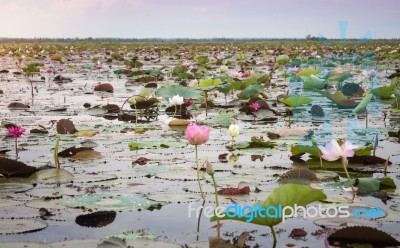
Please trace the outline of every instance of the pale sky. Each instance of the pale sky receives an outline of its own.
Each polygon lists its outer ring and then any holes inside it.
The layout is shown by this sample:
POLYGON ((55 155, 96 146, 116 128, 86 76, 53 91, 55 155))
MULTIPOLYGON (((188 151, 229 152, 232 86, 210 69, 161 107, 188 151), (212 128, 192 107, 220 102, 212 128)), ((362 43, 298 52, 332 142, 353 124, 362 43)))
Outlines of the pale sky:
POLYGON ((316 37, 319 33, 328 38, 340 38, 339 21, 347 22, 347 38, 361 38, 368 32, 372 33, 372 38, 400 38, 400 1, 396 0, 243 0, 0 0, 0 37, 14 37, 29 38, 38 37, 61 38, 111 37, 118 38, 234 38, 304 38, 308 33, 316 37))

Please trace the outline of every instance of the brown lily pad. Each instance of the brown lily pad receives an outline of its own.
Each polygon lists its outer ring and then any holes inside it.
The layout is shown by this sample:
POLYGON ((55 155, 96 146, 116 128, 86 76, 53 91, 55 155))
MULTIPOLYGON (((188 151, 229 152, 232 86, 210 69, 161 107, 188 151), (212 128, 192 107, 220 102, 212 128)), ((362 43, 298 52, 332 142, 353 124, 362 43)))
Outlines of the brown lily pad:
POLYGON ((30 106, 19 102, 13 102, 9 104, 8 107, 8 108, 15 109, 23 109, 30 108, 30 106))
POLYGON ((348 227, 337 231, 329 236, 328 240, 330 244, 336 243, 334 244, 340 243, 342 248, 344 244, 358 243, 378 245, 380 247, 392 246, 396 246, 400 245, 400 242, 388 234, 384 232, 371 227, 361 226, 356 226, 354 227, 348 227))
POLYGON ((60 119, 57 123, 56 129, 59 134, 73 134, 77 131, 72 121, 71 121, 67 119, 60 119))
POLYGON ((246 186, 242 188, 233 188, 235 187, 224 188, 218 191, 218 194, 221 195, 240 195, 249 194, 250 190, 250 187, 248 186, 246 186))
POLYGON ((32 174, 38 170, 35 167, 29 166, 23 163, 18 161, 0 157, 0 174, 1 174, 6 177, 28 177, 32 174))
POLYGON ((108 92, 111 93, 115 90, 114 89, 112 85, 108 83, 100 83, 95 86, 94 91, 108 92))

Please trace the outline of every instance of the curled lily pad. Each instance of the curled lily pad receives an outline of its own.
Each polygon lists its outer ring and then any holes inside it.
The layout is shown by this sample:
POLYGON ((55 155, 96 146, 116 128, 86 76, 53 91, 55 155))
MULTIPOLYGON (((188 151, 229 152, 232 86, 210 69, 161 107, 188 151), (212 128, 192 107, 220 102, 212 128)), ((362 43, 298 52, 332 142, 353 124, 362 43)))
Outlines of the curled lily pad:
POLYGON ((0 157, 0 174, 1 174, 6 177, 27 177, 29 176, 37 170, 35 167, 29 166, 23 163, 18 161, 0 157))
POLYGON ((159 96, 166 98, 166 99, 171 98, 176 95, 178 95, 183 97, 186 99, 197 99, 201 98, 201 92, 198 90, 188 87, 179 86, 173 85, 175 86, 164 87, 160 88, 157 92, 156 94, 159 96))
POLYGON ((112 210, 116 211, 121 210, 133 210, 146 209, 154 205, 159 204, 159 202, 152 201, 148 199, 144 196, 139 194, 128 195, 120 194, 122 195, 108 194, 101 193, 99 194, 95 194, 77 197, 75 197, 64 202, 66 206, 74 208, 78 208, 82 207, 99 210, 99 211, 104 210, 102 211, 112 210))
POLYGON ((1 221, 0 230, 0 234, 19 234, 33 232, 39 231, 46 228, 48 225, 46 222, 37 220, 25 219, 4 219, 1 221))

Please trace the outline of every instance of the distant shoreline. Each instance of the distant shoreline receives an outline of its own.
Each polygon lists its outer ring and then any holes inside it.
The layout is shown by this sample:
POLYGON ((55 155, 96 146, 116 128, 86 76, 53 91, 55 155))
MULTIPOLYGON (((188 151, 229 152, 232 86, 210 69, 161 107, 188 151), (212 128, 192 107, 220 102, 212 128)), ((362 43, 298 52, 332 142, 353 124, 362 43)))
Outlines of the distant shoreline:
MULTIPOLYGON (((15 43, 27 42, 31 43, 38 42, 139 42, 158 42, 162 43, 181 42, 194 42, 192 43, 201 42, 273 42, 298 41, 302 42, 307 41, 317 41, 321 40, 336 41, 342 41, 342 39, 334 38, 336 39, 318 38, 314 37, 310 39, 300 38, 200 38, 196 39, 186 38, 90 38, 92 37, 86 38, 10 38, 4 37, 0 38, 0 42, 5 43, 15 43)), ((368 39, 365 41, 399 41, 399 38, 387 39, 368 39)), ((345 41, 358 41, 363 39, 353 38, 346 38, 345 41)))

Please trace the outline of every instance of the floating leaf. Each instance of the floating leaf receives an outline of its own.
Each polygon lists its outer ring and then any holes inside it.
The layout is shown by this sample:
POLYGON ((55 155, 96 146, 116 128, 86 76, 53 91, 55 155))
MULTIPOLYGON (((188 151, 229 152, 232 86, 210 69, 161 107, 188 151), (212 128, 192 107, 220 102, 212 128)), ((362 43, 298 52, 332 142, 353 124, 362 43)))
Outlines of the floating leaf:
POLYGON ((115 90, 114 89, 112 85, 108 83, 103 83, 101 84, 97 84, 94 89, 94 91, 108 92, 111 93, 115 90))
POLYGON ((345 244, 353 244, 357 243, 361 247, 365 247, 365 244, 369 244, 376 245, 376 247, 389 247, 399 246, 400 242, 388 234, 384 232, 371 227, 363 226, 356 226, 354 227, 347 227, 339 230, 330 235, 328 238, 329 243, 333 245, 343 247, 348 246, 345 244))
POLYGON ((274 142, 270 141, 264 141, 263 137, 252 137, 250 142, 239 142, 235 145, 237 145, 237 149, 241 149, 256 148, 274 148, 276 144, 274 142))
POLYGON ((102 156, 100 152, 93 150, 95 149, 90 148, 90 149, 83 150, 78 152, 74 155, 69 158, 71 158, 79 160, 91 160, 98 159, 102 158, 102 156))
POLYGON ((199 87, 201 88, 210 90, 216 87, 222 83, 222 80, 218 78, 213 79, 211 78, 207 79, 203 79, 199 81, 199 87))
POLYGON ((148 149, 167 148, 181 148, 186 146, 187 144, 188 143, 169 141, 133 141, 128 144, 130 150, 132 151, 142 149, 148 149))
POLYGON ((250 188, 247 186, 246 186, 242 188, 235 188, 231 187, 225 188, 218 190, 218 194, 221 195, 242 195, 249 194, 250 192, 250 188))
POLYGON ((279 177, 279 181, 288 181, 301 179, 305 180, 314 181, 318 181, 317 175, 311 170, 307 168, 293 168, 283 174, 279 177))
POLYGON ((148 200, 145 196, 137 194, 130 195, 118 194, 110 194, 99 193, 95 194, 87 195, 72 198, 64 202, 67 207, 79 208, 83 206, 86 208, 106 211, 111 210, 116 211, 123 210, 133 210, 146 209, 150 207, 155 204, 160 204, 154 201, 148 200))
POLYGON ((91 137, 97 134, 96 133, 96 132, 92 130, 83 130, 81 131, 80 131, 74 134, 77 136, 80 137, 91 137))
POLYGON ((76 216, 75 223, 81 226, 87 227, 98 228, 106 226, 110 224, 115 220, 116 216, 116 212, 114 211, 100 211, 91 213, 88 214, 76 216))
POLYGON ((67 119, 60 119, 57 123, 56 129, 57 127, 57 132, 60 134, 73 134, 77 131, 72 121, 71 121, 67 119))
POLYGON ((255 85, 251 85, 241 91, 238 96, 240 97, 238 98, 246 99, 254 97, 256 97, 263 91, 264 87, 260 84, 253 84, 255 85))
POLYGON ((292 96, 288 96, 280 97, 278 100, 283 103, 291 107, 297 107, 303 105, 310 104, 313 100, 313 99, 309 97, 290 95, 292 96))
POLYGON ((38 171, 30 177, 40 183, 51 184, 55 184, 71 182, 73 178, 73 174, 72 174, 66 170, 53 168, 54 169, 49 169, 38 171))
POLYGON ((190 122, 188 120, 180 119, 175 119, 171 120, 168 124, 168 126, 187 126, 190 122))
POLYGON ((318 73, 318 69, 310 68, 305 68, 307 69, 302 69, 301 71, 296 74, 299 77, 309 77, 313 75, 317 75, 318 73))
POLYGON ((208 121, 208 123, 214 126, 229 127, 230 125, 230 124, 234 123, 235 119, 234 118, 235 114, 232 112, 226 111, 222 111, 217 115, 213 116, 211 120, 208 121))
POLYGON ((201 98, 201 93, 200 91, 193 88, 187 87, 179 86, 173 85, 175 86, 164 87, 160 88, 157 92, 156 94, 159 96, 166 98, 166 99, 171 98, 176 95, 182 96, 183 98, 188 99, 197 99, 201 98))
POLYGON ((45 229, 48 225, 46 222, 37 220, 23 219, 2 219, 0 227, 0 234, 19 234, 39 231, 45 229))

